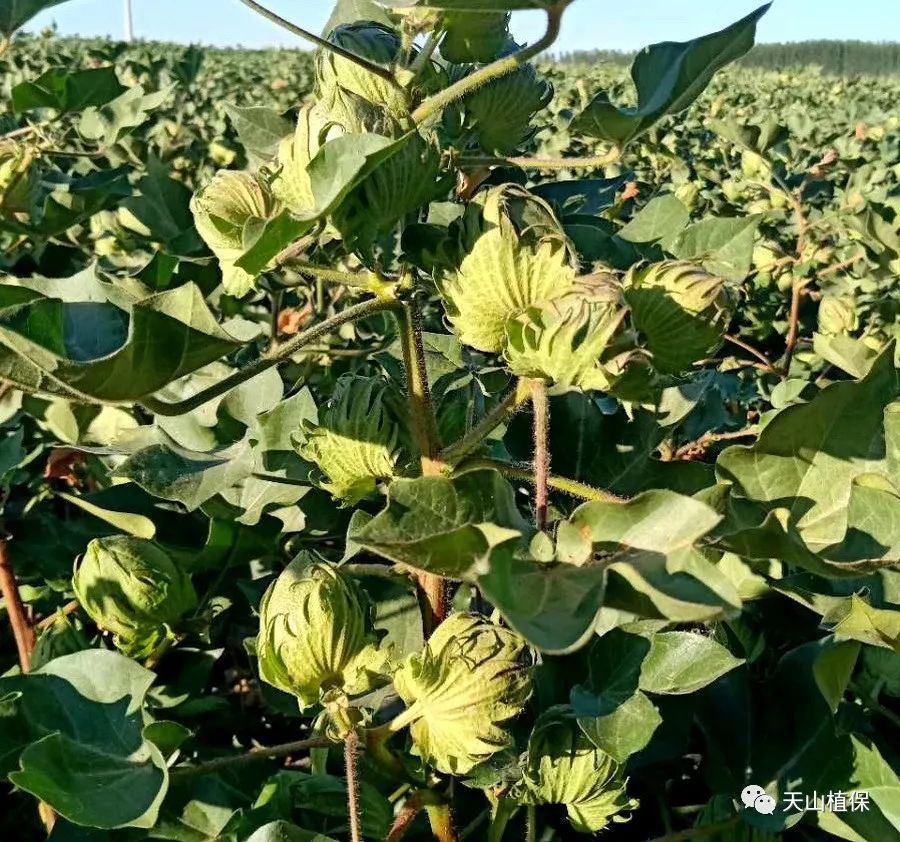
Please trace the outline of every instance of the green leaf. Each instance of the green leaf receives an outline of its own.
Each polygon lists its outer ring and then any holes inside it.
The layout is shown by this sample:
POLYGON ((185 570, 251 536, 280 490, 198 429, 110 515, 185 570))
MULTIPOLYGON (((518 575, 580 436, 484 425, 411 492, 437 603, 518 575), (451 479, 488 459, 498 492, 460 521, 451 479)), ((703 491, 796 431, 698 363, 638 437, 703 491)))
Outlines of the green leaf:
POLYGON ((334 29, 339 26, 360 21, 371 21, 389 26, 393 23, 383 7, 373 0, 337 0, 333 10, 323 30, 323 35, 327 35, 334 29))
POLYGON ((747 53, 753 47, 757 22, 768 11, 770 4, 766 4, 734 24, 718 32, 686 42, 666 42, 653 45, 641 51, 635 60, 631 70, 638 98, 638 107, 622 109, 613 104, 606 93, 600 93, 573 121, 571 127, 573 132, 609 142, 621 147, 645 132, 663 117, 683 111, 691 105, 704 90, 718 70, 747 53))
POLYGON ((725 647, 708 637, 698 634, 686 632, 663 632, 652 635, 650 649, 642 663, 640 681, 640 688, 646 692, 678 695, 692 693, 706 686, 728 672, 745 662, 741 659, 735 658, 725 647))
POLYGON ((262 160, 269 160, 277 154, 279 143, 293 131, 293 125, 273 109, 262 106, 239 106, 226 102, 224 108, 236 131, 240 142, 249 156, 262 160))
POLYGON ((134 300, 127 311, 110 303, 82 301, 69 303, 55 298, 41 298, 0 311, 0 370, 5 378, 27 391, 44 392, 68 397, 83 396, 105 401, 134 401, 151 394, 171 382, 234 350, 240 344, 220 328, 198 289, 191 283, 178 288, 134 300))
POLYGON ((756 231, 762 220, 761 214, 737 218, 709 218, 688 226, 677 237, 671 249, 675 257, 700 263, 709 272, 734 282, 742 282, 750 272, 756 231))
POLYGON ((6 37, 10 36, 18 29, 43 10, 60 4, 66 0, 0 0, 0 30, 6 37))
POLYGON ((174 86, 170 86, 153 93, 147 94, 141 85, 135 85, 111 101, 99 107, 90 107, 83 111, 78 126, 78 132, 87 140, 101 141, 105 146, 112 146, 133 130, 143 124, 149 117, 149 113, 162 105, 174 90, 174 86))
POLYGON ((546 564, 515 556, 514 548, 506 544, 495 548, 480 566, 475 581, 484 595, 500 612, 509 624, 539 650, 551 654, 565 654, 581 648, 591 638, 603 600, 606 574, 602 566, 577 566, 569 564, 546 564))
POLYGON ((62 113, 78 111, 90 106, 101 106, 123 93, 125 89, 119 81, 114 66, 75 71, 65 68, 49 68, 33 81, 21 82, 12 89, 11 96, 13 110, 17 113, 39 108, 50 108, 62 113))
POLYGON ((836 640, 841 641, 856 641, 900 652, 900 610, 888 610, 875 608, 855 593, 841 602, 839 606, 828 611, 823 618, 823 623, 831 628, 836 640))
POLYGON ((454 478, 427 477, 411 480, 399 479, 389 485, 387 508, 351 536, 356 544, 393 561, 426 571, 457 579, 469 577, 492 546, 519 536, 527 527, 516 507, 513 489, 497 471, 479 470, 464 473, 454 478))
POLYGON ((608 573, 605 605, 650 617, 658 617, 685 622, 710 619, 734 612, 741 604, 733 585, 701 551, 698 544, 719 521, 719 517, 711 508, 698 501, 663 489, 644 493, 626 503, 592 502, 579 507, 563 527, 574 543, 578 537, 603 559, 608 573))
POLYGON ((664 247, 676 240, 688 224, 690 215, 684 204, 675 195, 667 194, 654 198, 631 219, 618 233, 619 238, 628 242, 644 244, 649 243, 659 243, 664 247))
POLYGON ((893 362, 893 347, 888 347, 861 381, 832 384, 807 403, 788 407, 776 415, 765 427, 755 445, 729 447, 718 457, 717 476, 733 484, 733 494, 759 504, 772 518, 778 510, 784 514, 786 528, 796 528, 809 551, 834 560, 834 569, 848 562, 863 563, 873 559, 892 558, 896 542, 890 535, 896 532, 896 492, 891 490, 900 464, 900 416, 893 405, 900 394, 900 379, 893 362), (858 500, 867 498, 868 506, 858 505, 858 500), (887 535, 889 546, 882 544, 887 535))
POLYGON ((74 823, 104 828, 153 826, 168 782, 164 760, 157 748, 143 737, 144 721, 142 702, 155 676, 129 659, 109 651, 89 650, 57 658, 27 677, 0 680, 0 696, 12 693, 18 700, 0 716, 0 730, 9 740, 11 760, 21 750, 20 769, 8 776, 18 786, 50 804, 60 814, 74 823))
POLYGON ((261 273, 282 250, 308 230, 320 219, 333 211, 361 181, 378 167, 403 150, 413 137, 419 136, 413 132, 395 140, 376 134, 347 134, 329 141, 321 147, 306 170, 316 205, 301 215, 290 215, 285 211, 244 234, 245 254, 235 262, 239 268, 255 276, 261 273))
POLYGON ((592 743, 623 764, 630 755, 644 748, 662 721, 659 711, 639 688, 642 664, 650 649, 650 641, 642 636, 614 629, 594 642, 588 653, 589 677, 587 683, 571 688, 571 703, 581 729, 592 743))
POLYGON ((333 838, 315 832, 304 830, 287 822, 279 820, 265 825, 256 830, 247 840, 247 842, 336 842, 333 838))

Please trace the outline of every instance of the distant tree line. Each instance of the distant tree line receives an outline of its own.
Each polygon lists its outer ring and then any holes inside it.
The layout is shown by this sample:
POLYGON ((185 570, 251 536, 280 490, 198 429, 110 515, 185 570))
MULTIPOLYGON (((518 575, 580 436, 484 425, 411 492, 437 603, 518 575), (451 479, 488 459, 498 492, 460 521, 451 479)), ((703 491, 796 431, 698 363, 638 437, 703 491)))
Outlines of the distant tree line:
MULTIPOLYGON (((806 66, 813 65, 820 66, 825 73, 845 76, 850 75, 900 75, 900 42, 879 43, 859 41, 818 40, 801 42, 758 44, 741 62, 746 66, 777 70, 799 65, 806 66)), ((558 58, 565 63, 586 63, 609 62, 617 64, 627 64, 633 60, 635 53, 610 50, 578 51, 563 54, 558 58)))

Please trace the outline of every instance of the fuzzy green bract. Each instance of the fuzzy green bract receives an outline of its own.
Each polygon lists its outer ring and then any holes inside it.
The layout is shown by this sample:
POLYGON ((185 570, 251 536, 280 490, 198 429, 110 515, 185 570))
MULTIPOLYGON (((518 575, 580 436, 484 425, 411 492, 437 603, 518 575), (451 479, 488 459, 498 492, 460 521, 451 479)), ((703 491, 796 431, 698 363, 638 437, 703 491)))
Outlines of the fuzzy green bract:
POLYGON ((421 654, 410 656, 394 674, 394 686, 408 708, 392 724, 392 730, 409 725, 417 754, 426 762, 447 774, 464 774, 512 742, 504 725, 521 712, 531 692, 533 656, 525 641, 513 632, 487 620, 471 614, 454 614, 442 623, 429 640, 421 654))
POLYGON ((341 574, 340 569, 303 553, 292 561, 267 590, 260 606, 260 628, 256 644, 261 676, 264 681, 296 697, 302 710, 320 702, 324 694, 331 690, 338 690, 350 696, 363 694, 377 686, 386 667, 386 652, 380 649, 373 625, 372 609, 364 593, 353 580, 341 574))
POLYGON ((115 644, 125 654, 135 658, 148 657, 165 642, 173 639, 180 620, 197 606, 197 596, 190 579, 161 547, 150 541, 123 536, 91 540, 83 557, 76 565, 72 586, 79 603, 100 628, 113 634, 115 644))

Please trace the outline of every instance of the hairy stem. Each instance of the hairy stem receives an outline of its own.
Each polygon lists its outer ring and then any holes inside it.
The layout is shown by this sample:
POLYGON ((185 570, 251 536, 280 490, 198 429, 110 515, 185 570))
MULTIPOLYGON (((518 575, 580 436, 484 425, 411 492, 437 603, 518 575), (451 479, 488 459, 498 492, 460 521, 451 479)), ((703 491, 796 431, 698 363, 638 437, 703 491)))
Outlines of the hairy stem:
POLYGON ((426 810, 429 820, 432 832, 437 842, 459 842, 459 838, 457 833, 453 816, 450 806, 446 804, 426 805, 426 810))
MULTIPOLYGON (((412 431, 420 454, 422 475, 427 476, 441 475, 443 464, 440 459, 440 448, 427 374, 419 314, 414 302, 406 302, 395 313, 399 330, 407 381, 407 389, 412 431)), ((423 615, 423 627, 427 638, 447 616, 446 582, 441 576, 421 572, 418 576, 420 603, 423 615)))
MULTIPOLYGON (((623 498, 604 490, 570 479, 549 474, 547 478, 547 487, 582 500, 620 503, 626 502, 623 498)), ((496 470, 508 478, 525 482, 533 485, 537 484, 536 476, 530 466, 510 464, 501 460, 488 458, 469 459, 457 467, 457 472, 465 470, 475 470, 480 468, 496 470)))
POLYGON ((177 767, 171 770, 170 774, 176 778, 190 777, 215 773, 223 770, 242 766, 260 761, 289 756, 311 749, 329 747, 333 743, 325 737, 317 737, 264 748, 256 748, 243 754, 218 758, 192 766, 177 767))
POLYGON ((534 419, 534 474, 535 496, 535 526, 540 531, 545 531, 547 524, 548 502, 548 482, 550 474, 550 451, 549 447, 550 417, 549 401, 546 381, 535 379, 530 382, 534 419))
POLYGON ((561 0, 547 10, 547 28, 544 36, 532 45, 482 67, 438 93, 424 100, 412 113, 412 119, 418 126, 442 112, 445 108, 475 90, 494 80, 510 74, 554 44, 560 33, 563 12, 571 0, 561 0))
POLYGON ((537 813, 535 805, 528 805, 526 808, 526 842, 537 842, 537 813))
POLYGON ((355 731, 351 730, 346 736, 344 742, 344 748, 345 768, 347 784, 348 814, 350 829, 351 842, 362 842, 358 768, 359 738, 355 731))
POLYGON ((402 90, 391 69, 384 67, 328 41, 315 34, 296 25, 258 3, 253 0, 239 0, 245 5, 273 23, 323 49, 333 53, 356 64, 371 73, 385 80, 398 89, 402 90))
POLYGON ((18 585, 10 558, 7 538, 3 536, 0 540, 0 589, 12 629, 16 645, 20 667, 23 673, 29 672, 31 664, 31 658, 36 642, 36 634, 29 620, 19 592, 18 585))
POLYGON ((515 387, 506 394, 499 404, 469 431, 463 438, 441 451, 441 459, 446 463, 455 464, 465 458, 480 447, 491 433, 499 426, 507 421, 520 410, 530 398, 530 391, 524 381, 519 381, 515 387))
POLYGON ((467 168, 499 166, 515 166, 525 169, 552 171, 576 169, 598 169, 619 161, 622 152, 616 147, 603 155, 566 158, 514 157, 474 156, 459 156, 454 161, 458 166, 467 168))
POLYGON ((185 414, 220 396, 290 357, 306 346, 328 334, 341 325, 366 317, 375 313, 392 309, 397 305, 392 299, 374 298, 352 306, 330 318, 298 334, 290 340, 273 348, 258 360, 237 371, 215 384, 182 401, 170 403, 149 397, 140 401, 141 405, 154 414, 166 416, 176 416, 185 414))
POLYGON ((76 600, 72 600, 61 607, 53 614, 43 619, 35 625, 35 629, 41 631, 54 625, 61 616, 66 616, 76 611, 80 606, 76 600))
POLYGON ((802 297, 803 286, 795 280, 792 286, 788 334, 786 338, 786 346, 782 371, 785 377, 789 374, 791 365, 799 340, 799 314, 802 297))

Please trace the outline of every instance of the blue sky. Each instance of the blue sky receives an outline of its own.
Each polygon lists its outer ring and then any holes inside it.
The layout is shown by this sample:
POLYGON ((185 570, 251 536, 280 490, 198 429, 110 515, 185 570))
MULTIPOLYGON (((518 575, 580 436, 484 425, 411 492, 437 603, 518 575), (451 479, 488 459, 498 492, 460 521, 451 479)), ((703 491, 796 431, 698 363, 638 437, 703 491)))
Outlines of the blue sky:
MULTIPOLYGON (((567 13, 558 50, 602 48, 633 49, 662 40, 683 40, 719 29, 755 9, 763 0, 633 0, 623 3, 612 0, 577 0, 567 13)), ((241 44, 246 46, 297 45, 297 39, 254 14, 236 0, 133 0, 137 36, 147 38, 221 45, 241 44)), ((816 38, 851 38, 865 40, 900 40, 900 0, 777 0, 759 27, 759 41, 792 41, 816 38)), ((40 28, 56 21, 62 33, 121 37, 123 30, 123 0, 71 0, 38 16, 30 28, 40 28)), ((267 0, 270 7, 303 26, 318 31, 327 20, 333 0, 267 0)), ((524 12, 515 15, 515 28, 520 40, 534 40, 542 31, 543 14, 524 12)))

